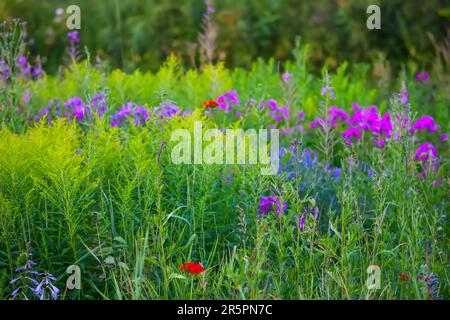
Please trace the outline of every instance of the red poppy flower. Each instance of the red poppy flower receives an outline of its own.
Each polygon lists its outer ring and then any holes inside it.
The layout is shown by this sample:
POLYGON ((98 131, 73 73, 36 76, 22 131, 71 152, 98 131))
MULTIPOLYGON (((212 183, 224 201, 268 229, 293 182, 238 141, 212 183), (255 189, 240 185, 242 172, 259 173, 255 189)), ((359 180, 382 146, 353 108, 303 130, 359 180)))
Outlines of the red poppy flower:
POLYGON ((181 266, 180 270, 187 270, 192 274, 199 274, 205 271, 205 269, 200 263, 188 262, 189 263, 185 263, 181 266))
POLYGON ((400 273, 399 275, 402 279, 406 280, 410 280, 411 278, 407 275, 400 273))
POLYGON ((203 107, 208 108, 217 107, 218 105, 218 103, 216 101, 212 100, 206 100, 208 101, 204 101, 202 104, 203 107))

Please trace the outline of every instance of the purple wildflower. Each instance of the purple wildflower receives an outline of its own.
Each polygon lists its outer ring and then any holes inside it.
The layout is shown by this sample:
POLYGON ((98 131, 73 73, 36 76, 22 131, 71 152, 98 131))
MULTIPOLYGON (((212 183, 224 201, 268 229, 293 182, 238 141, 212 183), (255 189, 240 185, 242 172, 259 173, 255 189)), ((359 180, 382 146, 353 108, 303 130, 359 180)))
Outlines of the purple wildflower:
POLYGON ((422 143, 416 151, 414 156, 417 160, 423 164, 423 166, 424 172, 423 170, 421 177, 425 177, 426 172, 430 169, 429 165, 433 171, 437 171, 439 167, 439 159, 437 156, 437 151, 435 146, 429 142, 424 142, 426 143, 422 143))
POLYGON ((356 140, 359 140, 361 136, 359 131, 358 128, 351 126, 345 131, 340 134, 344 137, 345 143, 349 145, 356 140))
POLYGON ((182 117, 184 117, 184 116, 193 114, 195 112, 192 110, 184 110, 181 114, 182 117))
POLYGON ((44 278, 38 283, 38 285, 31 291, 41 300, 46 300, 50 299, 57 300, 58 294, 60 290, 54 285, 53 285, 52 281, 56 281, 57 279, 52 275, 48 273, 44 273, 40 275, 44 278))
POLYGON ((79 39, 78 35, 78 31, 67 32, 67 37, 69 38, 70 42, 77 43, 81 40, 79 39))
POLYGON ((419 73, 416 75, 416 79, 424 83, 428 82, 429 78, 429 76, 428 72, 424 71, 425 72, 419 73))
POLYGON ((321 89, 321 95, 323 96, 327 95, 329 96, 331 100, 335 100, 334 88, 330 86, 326 86, 321 89))
POLYGON ((412 127, 409 131, 410 134, 412 134, 416 131, 420 131, 427 130, 432 133, 434 133, 440 130, 440 125, 436 124, 434 120, 431 116, 425 115, 423 115, 423 116, 415 121, 412 127))
POLYGON ((22 55, 23 56, 19 56, 17 60, 17 66, 21 68, 23 68, 27 65, 27 61, 26 57, 22 55))
POLYGON ((421 144, 415 153, 415 157, 421 162, 426 162, 430 159, 433 159, 437 157, 437 155, 436 148, 430 142, 426 142, 422 144, 421 144))
POLYGON ((288 83, 291 78, 292 78, 292 74, 288 72, 285 72, 284 74, 283 72, 282 79, 284 83, 288 83))
POLYGON ((408 102, 408 95, 409 95, 407 90, 405 86, 404 89, 403 87, 400 93, 401 100, 400 100, 402 104, 407 104, 408 102))
POLYGON ((335 127, 338 121, 344 121, 348 119, 348 115, 344 110, 334 107, 336 106, 331 106, 329 110, 328 110, 330 117, 329 122, 330 120, 330 125, 333 127, 335 127))
POLYGON ((271 212, 275 211, 276 214, 279 215, 286 210, 287 206, 287 202, 283 202, 283 206, 281 205, 281 201, 278 197, 274 196, 271 196, 267 197, 261 197, 260 202, 258 214, 262 215, 266 215, 270 213, 271 212))
POLYGON ((60 290, 51 282, 57 280, 54 276, 48 273, 41 273, 33 269, 37 264, 31 260, 31 253, 25 253, 26 259, 25 264, 15 269, 15 271, 18 275, 8 283, 16 288, 11 293, 12 298, 15 299, 21 298, 26 300, 30 299, 29 292, 36 297, 41 300, 51 299, 56 300, 60 290))
POLYGON ((157 115, 162 119, 163 118, 175 116, 181 109, 175 104, 169 101, 166 101, 161 103, 158 107, 153 108, 153 112, 157 115))
POLYGON ((298 115, 300 121, 302 121, 305 117, 305 112, 304 111, 300 111, 298 115))
POLYGON ((298 223, 298 227, 300 231, 304 231, 304 227, 306 220, 306 209, 300 217, 299 216, 298 223))
POLYGON ((231 112, 234 108, 240 105, 239 98, 236 90, 231 90, 227 92, 226 92, 217 98, 218 108, 222 109, 227 113, 231 112))

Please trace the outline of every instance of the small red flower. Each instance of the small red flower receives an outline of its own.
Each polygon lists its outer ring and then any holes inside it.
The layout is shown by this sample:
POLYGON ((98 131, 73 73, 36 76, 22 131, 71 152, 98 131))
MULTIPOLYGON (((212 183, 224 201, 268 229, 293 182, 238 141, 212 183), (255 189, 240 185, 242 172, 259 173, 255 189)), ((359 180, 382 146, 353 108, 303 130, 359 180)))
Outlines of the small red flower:
POLYGON ((206 100, 208 101, 204 101, 202 104, 203 107, 208 108, 217 107, 218 105, 218 103, 216 101, 212 100, 206 100))
POLYGON ((180 270, 187 270, 192 274, 199 274, 204 272, 205 270, 205 269, 200 263, 188 262, 189 263, 185 263, 181 266, 180 270))
POLYGON ((411 278, 407 275, 400 273, 399 275, 402 279, 407 280, 411 280, 411 278))

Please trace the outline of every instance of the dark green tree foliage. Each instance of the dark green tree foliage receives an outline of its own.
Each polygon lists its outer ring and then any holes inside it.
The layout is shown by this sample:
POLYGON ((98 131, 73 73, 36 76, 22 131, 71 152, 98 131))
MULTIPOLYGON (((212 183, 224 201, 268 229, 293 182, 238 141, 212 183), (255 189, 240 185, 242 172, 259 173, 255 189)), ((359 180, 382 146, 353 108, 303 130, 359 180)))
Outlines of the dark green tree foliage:
MULTIPOLYGON (((256 0, 239 1, 231 0, 214 1, 217 10, 214 15, 219 31, 217 58, 225 60, 228 66, 249 66, 256 57, 273 57, 282 61, 290 57, 296 36, 302 36, 304 41, 312 44, 312 59, 317 67, 327 63, 333 68, 342 60, 361 61, 367 62, 378 58, 380 53, 396 66, 410 58, 423 65, 428 64, 434 49, 428 33, 433 35, 441 43, 446 36, 449 25, 449 8, 445 1, 434 0, 426 1, 381 0, 376 2, 381 8, 381 30, 370 30, 366 29, 367 7, 374 1, 360 0, 354 1, 346 0, 332 1, 324 0, 310 1, 292 0, 288 1, 256 0)), ((3 1, 0 5, 0 19, 21 18, 28 22, 28 38, 31 43, 32 53, 47 57, 47 69, 55 71, 63 53, 66 42, 65 17, 55 18, 55 10, 75 3, 80 6, 82 17, 81 40, 94 54, 112 61, 113 67, 123 67, 128 70, 138 67, 156 70, 171 52, 181 57, 186 67, 199 62, 198 47, 198 36, 202 29, 201 21, 205 6, 201 0, 168 0, 164 1, 148 0, 104 0, 38 1, 25 0, 21 1, 3 1), (197 52, 195 59, 191 57, 193 51, 197 52)))

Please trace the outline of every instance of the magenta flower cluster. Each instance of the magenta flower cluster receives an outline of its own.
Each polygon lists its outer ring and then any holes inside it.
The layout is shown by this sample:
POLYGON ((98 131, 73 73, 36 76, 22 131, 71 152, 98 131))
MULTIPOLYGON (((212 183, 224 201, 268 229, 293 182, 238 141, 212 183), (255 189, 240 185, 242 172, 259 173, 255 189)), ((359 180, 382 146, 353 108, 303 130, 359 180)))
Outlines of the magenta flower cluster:
POLYGON ((264 100, 259 104, 259 108, 263 110, 266 109, 273 120, 277 122, 281 122, 284 120, 288 121, 289 117, 289 108, 285 105, 281 105, 274 99, 267 99, 269 100, 264 100))
POLYGON ((106 101, 106 96, 104 92, 99 92, 94 95, 90 103, 86 103, 80 97, 76 96, 70 98, 61 105, 57 99, 52 99, 44 109, 39 110, 37 115, 34 116, 33 120, 37 121, 46 116, 48 122, 50 125, 53 119, 64 117, 70 120, 85 121, 88 119, 92 119, 96 113, 100 118, 107 112, 108 108, 106 101))
POLYGON ((275 212, 277 216, 278 215, 279 215, 287 209, 287 202, 283 202, 283 204, 281 204, 281 200, 276 196, 266 196, 261 198, 260 197, 260 202, 258 214, 262 215, 266 215, 272 212, 275 212))
POLYGON ((217 100, 218 106, 216 106, 220 109, 224 109, 225 113, 230 113, 234 108, 239 106, 240 104, 238 95, 236 90, 231 90, 227 92, 226 92, 218 97, 217 100))
POLYGON ((424 83, 428 82, 429 80, 429 76, 428 72, 424 71, 424 72, 419 73, 416 75, 416 79, 424 83))
MULTIPOLYGON (((29 62, 25 56, 21 55, 18 58, 15 64, 17 72, 16 71, 15 77, 27 80, 35 80, 42 77, 44 74, 41 64, 39 60, 37 60, 37 64, 33 65, 29 62)), ((7 65, 7 64, 4 60, 0 59, 0 81, 6 82, 10 79, 12 71, 11 67, 7 65)))
POLYGON ((427 142, 420 144, 416 151, 414 155, 417 160, 421 163, 422 163, 424 171, 422 173, 422 177, 424 177, 427 171, 431 170, 433 171, 437 171, 439 167, 439 159, 437 155, 437 151, 435 146, 431 143, 430 142, 427 142))
MULTIPOLYGON (((326 130, 329 127, 337 127, 340 123, 348 128, 340 133, 346 144, 351 144, 361 139, 364 132, 370 132, 373 137, 373 144, 379 147, 384 146, 387 139, 396 138, 397 134, 395 131, 393 134, 393 126, 390 113, 381 114, 378 110, 376 106, 369 106, 364 108, 355 103, 352 107, 354 113, 350 116, 343 110, 332 106, 328 109, 329 114, 327 123, 324 119, 318 118, 310 123, 311 128, 321 127, 326 130)), ((411 124, 408 119, 401 119, 397 115, 397 119, 401 124, 403 128, 408 128, 408 131, 411 135, 417 132, 424 131, 431 133, 438 133, 442 127, 434 122, 436 121, 430 116, 424 115, 411 124)), ((442 134, 440 138, 445 141, 448 138, 446 134, 442 134)))
POLYGON ((134 119, 134 125, 144 124, 147 120, 149 116, 149 112, 146 107, 137 105, 136 103, 129 102, 123 105, 116 113, 112 115, 112 118, 109 124, 114 127, 119 126, 130 121, 132 119, 134 119))

